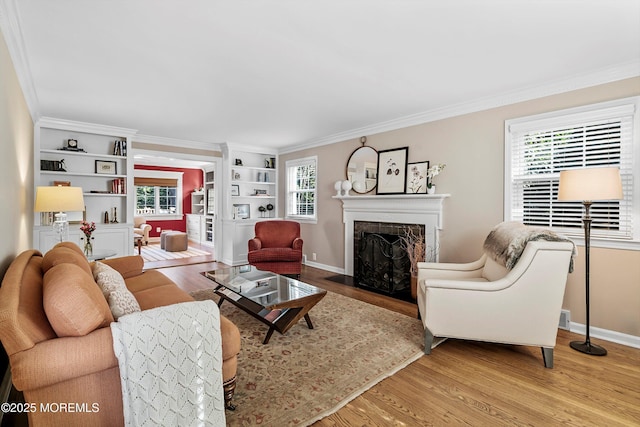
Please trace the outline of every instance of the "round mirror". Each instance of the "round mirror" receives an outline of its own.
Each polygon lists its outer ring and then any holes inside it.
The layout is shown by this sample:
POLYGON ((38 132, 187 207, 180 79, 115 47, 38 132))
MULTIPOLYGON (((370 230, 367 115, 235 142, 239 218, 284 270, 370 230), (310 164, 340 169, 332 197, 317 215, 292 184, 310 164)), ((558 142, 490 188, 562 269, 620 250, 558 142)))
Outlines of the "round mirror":
POLYGON ((354 151, 351 155, 347 163, 346 174, 348 179, 352 184, 352 191, 362 194, 367 193, 375 189, 377 179, 377 166, 378 154, 376 150, 367 146, 362 146, 354 151))

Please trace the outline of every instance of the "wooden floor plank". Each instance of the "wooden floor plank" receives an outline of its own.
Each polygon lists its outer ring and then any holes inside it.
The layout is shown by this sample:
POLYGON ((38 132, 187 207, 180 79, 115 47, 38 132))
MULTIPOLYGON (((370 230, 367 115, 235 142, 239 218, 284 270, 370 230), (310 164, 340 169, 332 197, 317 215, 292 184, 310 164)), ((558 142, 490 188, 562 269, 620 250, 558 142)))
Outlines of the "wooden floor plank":
MULTIPOLYGON (((315 423, 313 427, 346 426, 422 426, 450 424, 455 425, 519 425, 538 426, 557 425, 580 426, 640 426, 640 350, 615 343, 597 340, 610 352, 606 357, 595 357, 582 354, 569 347, 569 342, 584 337, 567 331, 559 330, 553 369, 544 368, 540 348, 474 342, 459 340, 449 340, 434 349, 431 355, 422 357, 412 364, 376 385, 333 414, 315 423)), ((316 286, 395 311, 413 317, 417 316, 417 305, 338 283, 327 278, 335 274, 303 265, 301 279, 316 286)), ((187 291, 207 288, 212 284, 199 272, 225 267, 224 263, 205 263, 159 269, 187 291)))

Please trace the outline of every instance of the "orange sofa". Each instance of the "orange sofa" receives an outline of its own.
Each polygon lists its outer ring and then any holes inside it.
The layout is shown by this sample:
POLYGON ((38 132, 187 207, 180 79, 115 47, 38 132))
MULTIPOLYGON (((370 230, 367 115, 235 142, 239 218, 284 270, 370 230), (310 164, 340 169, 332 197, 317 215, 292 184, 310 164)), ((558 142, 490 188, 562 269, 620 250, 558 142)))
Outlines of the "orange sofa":
MULTIPOLYGON (((29 426, 48 425, 81 426, 121 426, 124 422, 120 374, 117 358, 114 353, 110 322, 114 321, 107 300, 93 278, 92 267, 76 244, 63 241, 44 255, 35 250, 28 250, 20 254, 12 263, 6 273, 0 288, 0 339, 10 359, 13 383, 18 390, 22 390, 27 403, 33 403, 36 410, 28 413, 29 426), (59 404, 73 403, 73 411, 59 409, 59 404)), ((192 297, 183 291, 162 273, 153 270, 143 272, 143 259, 137 255, 101 261, 119 272, 142 310, 183 302, 194 301, 192 297)), ((224 391, 227 407, 232 408, 231 400, 235 387, 238 354, 240 350, 240 336, 237 326, 221 315, 221 323, 224 391)))

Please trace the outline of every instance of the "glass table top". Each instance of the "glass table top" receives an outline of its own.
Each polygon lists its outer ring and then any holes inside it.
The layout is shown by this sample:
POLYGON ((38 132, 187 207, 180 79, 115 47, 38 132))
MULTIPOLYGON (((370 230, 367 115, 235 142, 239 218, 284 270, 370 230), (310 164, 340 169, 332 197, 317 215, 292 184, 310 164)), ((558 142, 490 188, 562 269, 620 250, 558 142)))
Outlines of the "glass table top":
MULTIPOLYGON (((249 265, 237 266, 209 271, 202 273, 208 278, 223 286, 237 294, 249 299, 263 306, 271 306, 301 299, 308 296, 326 292, 324 290, 292 278, 261 270, 249 265)), ((224 294, 232 298, 232 294, 224 294)))

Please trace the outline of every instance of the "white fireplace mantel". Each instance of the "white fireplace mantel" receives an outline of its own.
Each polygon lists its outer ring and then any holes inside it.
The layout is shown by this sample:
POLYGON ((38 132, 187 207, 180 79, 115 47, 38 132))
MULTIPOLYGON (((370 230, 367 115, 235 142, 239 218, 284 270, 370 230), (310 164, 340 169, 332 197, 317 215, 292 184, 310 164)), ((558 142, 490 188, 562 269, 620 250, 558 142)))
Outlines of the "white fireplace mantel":
POLYGON ((438 235, 443 226, 443 208, 444 200, 448 198, 450 194, 399 194, 401 195, 347 196, 333 196, 333 198, 341 200, 343 204, 343 221, 345 225, 345 274, 353 276, 354 272, 354 221, 361 221, 410 224, 419 224, 425 226, 427 248, 437 249, 433 251, 435 257, 432 261, 437 261, 439 239, 438 235))

